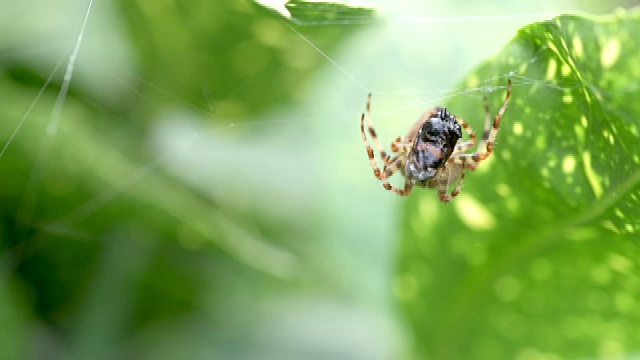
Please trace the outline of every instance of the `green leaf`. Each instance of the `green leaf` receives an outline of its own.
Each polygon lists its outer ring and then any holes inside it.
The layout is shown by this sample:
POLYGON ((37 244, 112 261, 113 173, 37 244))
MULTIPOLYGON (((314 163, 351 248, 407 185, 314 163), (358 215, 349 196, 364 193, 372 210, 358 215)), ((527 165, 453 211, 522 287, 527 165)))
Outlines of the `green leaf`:
MULTIPOLYGON (((406 206, 400 264, 394 287, 395 295, 406 311, 414 334, 418 357, 434 359, 515 359, 616 358, 640 350, 640 259, 638 250, 640 225, 640 143, 639 139, 640 89, 640 12, 636 10, 602 18, 568 15, 523 27, 513 41, 495 58, 470 75, 464 87, 497 90, 488 95, 493 114, 504 100, 507 77, 513 79, 513 92, 492 157, 481 164, 476 172, 467 172, 464 190, 450 205, 440 204, 434 191, 415 190, 406 206)), ((479 135, 483 124, 482 98, 457 96, 447 108, 469 122, 479 135)))
POLYGON ((335 24, 342 23, 346 24, 363 23, 372 20, 375 14, 373 8, 362 5, 356 5, 348 3, 316 1, 294 1, 287 2, 286 7, 289 11, 293 19, 296 23, 308 25, 330 23, 335 24))
POLYGON ((281 1, 263 0, 254 0, 259 4, 272 9, 297 24, 310 26, 314 25, 341 24, 363 24, 371 22, 375 16, 375 10, 371 7, 361 4, 345 2, 327 1, 292 0, 287 2, 282 7, 281 1))

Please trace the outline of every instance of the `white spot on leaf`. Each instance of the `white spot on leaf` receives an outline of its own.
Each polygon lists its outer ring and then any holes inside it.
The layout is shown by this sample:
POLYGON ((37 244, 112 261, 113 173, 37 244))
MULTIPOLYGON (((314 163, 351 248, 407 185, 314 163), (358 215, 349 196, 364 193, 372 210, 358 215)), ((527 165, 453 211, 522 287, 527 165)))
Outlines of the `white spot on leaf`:
POLYGON ((523 134, 523 127, 522 123, 518 122, 514 122, 513 125, 513 131, 515 135, 519 135, 518 136, 523 134))
POLYGON ((586 151, 583 154, 583 161, 585 174, 590 185, 596 198, 601 197, 603 193, 603 189, 600 178, 595 171, 592 166, 591 160, 591 156, 590 152, 586 151))
POLYGON ((464 224, 473 229, 483 230, 492 229, 495 225, 496 220, 492 214, 482 205, 473 198, 468 195, 461 194, 454 203, 455 209, 464 224))

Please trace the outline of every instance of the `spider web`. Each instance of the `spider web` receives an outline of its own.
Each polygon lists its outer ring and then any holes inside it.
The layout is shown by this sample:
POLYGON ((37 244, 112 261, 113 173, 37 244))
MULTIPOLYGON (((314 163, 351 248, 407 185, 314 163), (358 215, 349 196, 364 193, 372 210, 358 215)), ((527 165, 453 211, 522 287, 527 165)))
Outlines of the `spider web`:
MULTIPOLYGON (((448 15, 436 16, 404 15, 426 13, 433 14, 444 13, 439 8, 430 9, 406 2, 380 11, 386 14, 384 26, 364 31, 349 42, 340 54, 330 56, 305 34, 304 25, 319 27, 358 25, 367 22, 360 19, 308 23, 297 21, 302 27, 286 26, 301 39, 297 47, 310 49, 325 59, 328 65, 322 79, 317 82, 316 95, 310 97, 304 107, 335 108, 333 112, 311 118, 310 131, 349 145, 337 151, 362 155, 362 146, 352 130, 357 128, 358 116, 363 110, 366 93, 374 93, 374 115, 383 143, 405 132, 409 124, 426 109, 445 103, 449 99, 462 96, 477 99, 488 93, 505 90, 506 78, 512 78, 515 94, 522 87, 537 85, 547 86, 554 91, 562 91, 562 87, 545 80, 531 79, 518 75, 517 66, 510 72, 494 78, 480 79, 475 86, 459 88, 453 87, 475 64, 478 59, 488 57, 499 49, 519 25, 531 20, 549 18, 549 12, 533 14, 523 11, 522 15, 488 13, 484 16, 456 16, 448 15), (477 31, 477 24, 483 24, 478 37, 495 39, 490 43, 464 39, 469 32, 469 23, 477 31), (413 32, 418 39, 428 39, 430 43, 417 45, 413 40, 398 44, 397 39, 405 38, 413 32), (352 94, 348 105, 339 100, 345 91, 352 94), (391 69, 383 72, 375 70, 382 63, 387 63, 391 69), (445 65, 453 57, 459 64, 452 68, 445 65), (442 55, 448 47, 449 55, 442 55), (359 48, 357 53, 348 48, 359 48), (330 127, 337 131, 325 131, 330 127), (470 43, 477 44, 470 49, 470 43)), ((166 166, 179 177, 199 187, 225 180, 214 172, 204 180, 191 169, 183 169, 184 157, 194 152, 222 154, 222 159, 215 158, 210 160, 241 172, 231 161, 225 164, 225 148, 235 149, 244 145, 230 143, 209 148, 212 138, 200 135, 203 129, 169 121, 159 127, 150 141, 157 148, 158 155, 94 198, 88 199, 74 210, 61 216, 45 227, 59 231, 70 231, 74 225, 108 205, 115 198, 144 182, 146 175, 166 166)), ((88 1, 82 24, 71 49, 59 59, 65 62, 62 84, 26 188, 22 203, 17 212, 22 221, 28 223, 37 204, 37 194, 45 176, 47 157, 59 127, 65 125, 61 115, 74 75, 77 61, 82 61, 81 50, 88 20, 92 12, 93 1, 88 1)), ((237 126, 251 127, 255 124, 289 124, 292 118, 309 118, 304 109, 299 108, 286 115, 272 114, 263 119, 241 123, 230 122, 216 130, 222 133, 237 126)), ((57 75, 61 64, 57 64, 0 152, 0 162, 53 78, 57 75)), ((286 176, 289 163, 275 169, 281 178, 270 185, 279 196, 292 190, 303 198, 304 188, 292 189, 296 176, 286 176)), ((358 165, 358 173, 349 173, 346 178, 336 173, 338 186, 372 186, 368 170, 358 165)), ((293 138, 300 138, 301 128, 283 136, 282 143, 291 143, 293 138)), ((255 187, 250 181, 251 171, 241 177, 250 183, 241 186, 255 187)), ((256 266, 264 270, 274 266, 275 262, 256 266)), ((196 114, 207 115, 212 113, 205 109, 196 109, 196 114)), ((160 89, 172 97, 181 98, 167 89, 160 89)), ((267 159, 284 150, 275 148, 267 159)), ((275 197, 265 200, 264 207, 275 201, 275 197)), ((340 155, 329 152, 328 158, 337 159, 340 155)), ((122 80, 129 86, 136 89, 131 80, 122 80)), ((361 155, 356 163, 367 165, 361 155)), ((302 184, 314 183, 310 176, 302 184)), ((191 107, 190 103, 182 102, 187 109, 191 107)), ((256 262, 256 258, 245 261, 256 262)))
MULTIPOLYGON (((421 113, 436 106, 441 106, 456 97, 463 97, 478 104, 480 110, 482 98, 496 92, 505 93, 507 79, 512 79, 515 92, 534 86, 546 87, 560 95, 569 88, 550 80, 529 78, 520 70, 526 63, 535 63, 543 52, 550 50, 543 47, 525 63, 514 64, 512 70, 490 78, 475 78, 467 84, 458 85, 460 79, 474 67, 476 63, 460 57, 459 53, 470 54, 476 59, 490 58, 515 32, 516 27, 528 22, 550 19, 555 15, 546 3, 538 3, 537 13, 507 14, 503 15, 433 16, 404 15, 408 13, 429 13, 429 9, 413 4, 409 6, 392 6, 380 11, 385 14, 382 18, 383 25, 352 42, 357 43, 367 43, 364 63, 358 64, 346 60, 338 61, 330 57, 304 34, 305 27, 330 26, 344 26, 374 23, 381 20, 364 17, 333 15, 338 20, 318 20, 308 21, 297 19, 276 6, 276 10, 302 27, 297 29, 288 24, 290 29, 326 60, 335 71, 344 75, 344 80, 367 93, 374 93, 374 109, 373 116, 378 135, 387 151, 390 140, 402 135, 421 113), (393 42, 408 33, 414 34, 415 38, 428 40, 427 44, 417 46, 411 42, 399 45, 393 42), (374 69, 377 63, 386 61, 398 61, 394 70, 381 74, 374 69), (466 39, 471 28, 480 33, 476 41, 466 39), (449 64, 452 59, 460 65, 453 68, 449 64), (399 61, 397 54, 410 56, 399 61), (370 74, 375 74, 376 78, 372 81, 370 74), (423 65, 429 62, 433 67, 423 65), (494 39, 486 43, 484 39, 494 39)), ((397 174, 392 179, 401 189, 404 182, 397 174)), ((481 122, 471 121, 477 131, 482 131, 481 122)), ((553 11, 562 12, 562 4, 553 11)), ((478 111, 478 119, 483 117, 478 111)), ((376 151, 376 158, 380 161, 376 151)))
MULTIPOLYGON (((49 223, 37 225, 53 232, 72 233, 78 224, 108 206, 116 199, 147 185, 152 174, 163 171, 223 204, 234 204, 251 198, 257 208, 281 218, 310 217, 318 200, 333 213, 327 221, 333 225, 324 235, 326 241, 342 249, 338 256, 344 256, 344 262, 354 264, 352 278, 360 278, 364 273, 376 279, 367 288, 354 290, 363 298, 382 297, 391 266, 388 252, 395 222, 392 203, 396 198, 389 196, 371 174, 359 133, 359 116, 363 112, 367 93, 373 93, 373 115, 380 139, 385 145, 398 135, 403 135, 421 112, 460 96, 478 103, 478 118, 471 123, 478 132, 482 122, 481 98, 487 94, 504 93, 507 77, 512 79, 515 99, 519 91, 532 86, 544 86, 560 95, 564 90, 562 84, 521 76, 518 64, 510 71, 494 77, 479 79, 473 84, 456 85, 478 62, 491 57, 514 35, 519 27, 531 21, 544 19, 568 9, 568 5, 534 2, 508 8, 483 4, 487 15, 476 15, 472 7, 462 14, 438 4, 422 5, 407 1, 381 10, 386 21, 355 34, 338 52, 330 54, 318 45, 305 26, 326 27, 362 25, 363 19, 328 21, 285 26, 300 40, 293 48, 308 56, 321 56, 326 64, 312 81, 302 101, 285 109, 279 109, 243 122, 222 119, 216 128, 202 126, 203 118, 216 117, 217 106, 238 91, 254 86, 250 81, 236 85, 225 94, 211 99, 211 110, 194 107, 171 89, 157 88, 182 106, 164 113, 145 140, 151 153, 117 181, 103 187, 95 197, 84 199, 72 210, 61 213, 49 223), (235 137, 237 131, 253 133, 249 140, 235 137), (366 246, 357 240, 345 244, 344 239, 367 239, 366 246), (290 200, 286 207, 274 207, 284 199, 290 200), (266 172, 266 176, 256 176, 256 169, 266 172), (349 224, 339 225, 342 218, 349 218, 349 224)), ((77 67, 86 65, 83 81, 95 81, 91 86, 112 93, 108 85, 99 85, 103 77, 90 77, 95 71, 85 62, 96 62, 96 48, 102 45, 91 22, 101 23, 108 14, 104 6, 96 8, 91 0, 85 2, 78 21, 80 29, 74 33, 72 46, 65 45, 46 71, 48 77, 0 150, 0 164, 20 136, 34 109, 52 81, 62 77, 61 86, 33 164, 20 209, 14 209, 23 222, 29 223, 38 204, 38 193, 51 169, 47 168, 50 149, 59 129, 66 126, 62 113, 69 91, 74 85, 77 67)), ((292 253, 255 234, 237 229, 239 236, 217 245, 241 262, 275 276, 290 278, 300 264, 292 253)), ((123 66, 125 70, 110 70, 118 82, 135 93, 139 83, 150 83, 128 72, 134 66, 123 66)), ((537 54, 528 61, 537 61, 537 54)))
MULTIPOLYGON (((535 5, 544 7, 547 12, 480 16, 435 16, 401 15, 407 12, 412 13, 411 1, 384 9, 386 25, 362 34, 350 43, 367 42, 361 38, 384 39, 376 46, 363 49, 368 52, 360 55, 356 61, 330 56, 304 34, 304 27, 298 29, 286 23, 287 28, 301 39, 299 47, 308 47, 324 58, 330 65, 328 77, 342 77, 329 86, 349 87, 349 91, 358 93, 361 102, 370 91, 375 96, 377 124, 386 133, 400 133, 424 110, 444 103, 449 99, 461 96, 479 98, 486 94, 504 90, 507 77, 512 79, 514 88, 541 85, 560 92, 565 90, 562 86, 547 80, 527 78, 518 74, 516 65, 512 71, 493 78, 481 79, 474 86, 459 88, 453 86, 474 64, 462 58, 452 72, 438 71, 439 61, 451 61, 432 50, 439 49, 453 38, 455 43, 464 39, 459 35, 468 33, 468 27, 461 28, 461 24, 482 23, 489 33, 500 33, 503 27, 515 29, 521 24, 534 20, 547 19, 560 12, 565 5, 556 5, 555 12, 549 12, 549 5, 543 2, 535 5), (407 32, 436 33, 443 24, 448 32, 459 31, 456 35, 443 38, 429 37, 436 40, 436 44, 415 47, 412 42, 407 49, 395 46, 390 49, 386 46, 407 32), (409 59, 394 59, 392 66, 402 70, 380 74, 372 70, 391 50, 400 50, 409 59), (424 61, 436 63, 434 68, 423 65, 424 61), (361 58, 377 60, 363 63, 361 58), (397 121, 400 116, 408 120, 397 121)), ((48 153, 50 139, 56 135, 68 90, 71 83, 93 1, 90 0, 72 51, 61 57, 60 61, 66 60, 66 68, 59 95, 49 121, 41 153, 48 153)), ((107 203, 120 192, 142 180, 145 174, 159 166, 174 152, 172 150, 150 161, 120 185, 108 190, 101 197, 89 201, 70 216, 76 222, 96 211, 107 203)), ((61 64, 59 62, 50 73, 46 82, 0 151, 1 159, 58 71, 61 64)), ((310 22, 296 20, 297 24, 304 26, 325 26, 358 25, 372 22, 366 19, 351 18, 347 19, 310 22)), ((35 162, 32 179, 24 197, 29 197, 42 180, 39 172, 46 161, 46 154, 35 162)), ((470 51, 481 53, 472 58, 490 57, 513 32, 501 36, 502 41, 493 41, 490 46, 476 47, 470 51)), ((232 128, 237 125, 250 126, 252 122, 246 123, 229 122, 224 128, 232 128)), ((286 119, 275 119, 271 116, 270 123, 286 123, 286 119)), ((173 97, 180 98, 166 89, 158 89, 173 97)), ((195 109, 202 114, 212 114, 207 109, 195 109)), ((29 202, 38 200, 34 199, 25 201, 23 208, 30 208, 29 202)), ((342 122, 346 120, 342 113, 338 118, 342 122)), ((465 41, 461 43, 463 50, 469 42, 465 41)), ((189 103, 183 102, 184 107, 193 107, 189 103)), ((415 4, 423 12, 429 11, 415 4)), ((357 104, 356 109, 363 108, 361 104, 357 104)), ((529 62, 538 60, 536 55, 529 62)), ((191 141, 197 137, 191 134, 191 141)), ((30 210, 22 210, 27 215, 30 210)))

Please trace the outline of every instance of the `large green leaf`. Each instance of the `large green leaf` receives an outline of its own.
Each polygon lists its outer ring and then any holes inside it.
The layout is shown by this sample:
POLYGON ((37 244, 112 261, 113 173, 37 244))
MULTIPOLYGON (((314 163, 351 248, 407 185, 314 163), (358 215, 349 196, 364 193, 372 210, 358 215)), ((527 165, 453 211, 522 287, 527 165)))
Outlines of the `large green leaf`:
MULTIPOLYGON (((503 51, 468 77, 465 88, 479 86, 496 91, 488 95, 494 113, 503 101, 508 76, 514 81, 512 100, 503 120, 494 156, 467 177, 463 192, 449 205, 440 204, 434 191, 415 191, 406 205, 400 265, 393 289, 413 328, 418 358, 443 359, 523 359, 612 358, 640 352, 640 267, 638 233, 640 229, 640 144, 639 140, 640 110, 640 11, 633 11, 602 18, 568 15, 526 26, 503 51), (481 79, 492 79, 490 89, 481 79)), ((457 96, 448 106, 450 110, 468 121, 478 131, 483 122, 482 98, 457 96)))

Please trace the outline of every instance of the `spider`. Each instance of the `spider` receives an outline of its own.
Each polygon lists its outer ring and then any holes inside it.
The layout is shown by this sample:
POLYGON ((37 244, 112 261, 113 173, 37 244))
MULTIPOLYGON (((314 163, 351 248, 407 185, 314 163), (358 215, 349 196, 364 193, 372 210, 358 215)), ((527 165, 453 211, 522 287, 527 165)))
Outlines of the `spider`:
POLYGON ((398 137, 391 144, 391 152, 395 154, 393 158, 386 153, 377 137, 371 118, 371 93, 368 97, 366 109, 361 118, 361 133, 375 177, 381 181, 384 188, 401 196, 409 195, 414 186, 437 189, 440 201, 446 204, 458 195, 464 183, 465 170, 475 170, 480 162, 488 158, 493 151, 501 120, 506 110, 510 98, 512 85, 509 78, 505 100, 491 124, 491 116, 487 99, 484 96, 485 123, 483 137, 475 153, 464 153, 476 145, 476 134, 465 121, 452 114, 445 107, 437 107, 425 113, 410 129, 405 137, 398 137), (367 118, 368 131, 382 159, 384 165, 381 171, 365 132, 365 118, 367 118), (405 178, 404 188, 394 187, 387 180, 399 170, 405 178), (469 140, 458 142, 462 137, 462 127, 469 135, 469 140), (452 192, 448 193, 449 184, 458 181, 457 185, 452 192))

